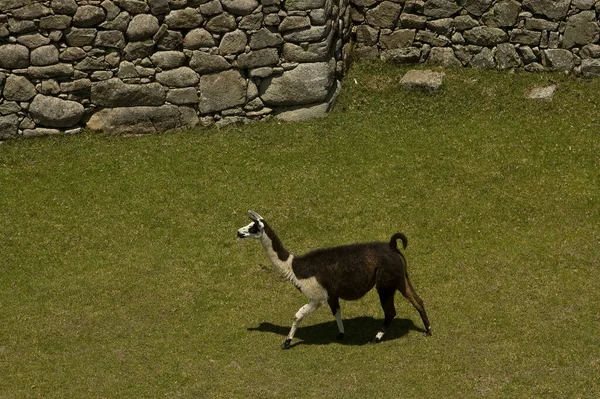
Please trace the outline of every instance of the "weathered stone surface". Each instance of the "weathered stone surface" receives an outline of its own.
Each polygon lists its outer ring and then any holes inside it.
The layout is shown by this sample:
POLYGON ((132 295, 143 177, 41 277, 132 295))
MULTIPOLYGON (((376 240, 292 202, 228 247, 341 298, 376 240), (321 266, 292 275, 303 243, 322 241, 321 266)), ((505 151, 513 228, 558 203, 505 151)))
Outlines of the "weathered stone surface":
POLYGON ((513 29, 510 33, 510 43, 516 43, 524 45, 533 46, 539 46, 541 38, 541 32, 529 30, 521 29, 513 29))
POLYGON ((0 139, 8 139, 17 136, 18 132, 18 116, 15 114, 8 114, 10 115, 0 116, 0 139))
POLYGON ((502 42, 508 41, 508 35, 502 29, 484 26, 480 26, 469 30, 464 31, 463 35, 467 42, 473 44, 483 46, 492 46, 502 42))
POLYGON ((247 87, 246 80, 237 70, 229 70, 223 72, 201 76, 199 84, 200 97, 199 104, 199 109, 200 113, 205 114, 219 111, 238 106, 244 104, 246 100, 246 91, 247 87))
POLYGON ((382 3, 366 12, 366 19, 369 25, 381 28, 394 28, 399 17, 403 5, 388 1, 383 1, 382 3))
POLYGON ((446 0, 428 0, 425 4, 423 14, 429 17, 436 18, 447 18, 452 16, 456 14, 460 11, 461 7, 454 2, 446 0))
POLYGON ((105 107, 122 107, 145 106, 156 106, 165 104, 166 90, 160 83, 136 84, 126 84, 116 77, 105 81, 97 82, 92 85, 91 92, 91 101, 95 104, 105 107))
POLYGON ((234 54, 240 53, 244 51, 248 42, 248 39, 245 32, 239 29, 233 30, 235 31, 225 33, 222 38, 219 47, 219 52, 221 55, 234 54))
POLYGON ((138 59, 142 59, 151 55, 154 51, 154 42, 151 40, 144 40, 146 41, 132 42, 127 43, 124 49, 124 59, 131 61, 138 59))
POLYGON ((442 87, 445 74, 442 72, 436 72, 429 70, 410 70, 401 78, 400 83, 401 87, 408 90, 415 90, 438 91, 442 87))
POLYGON ((553 85, 545 86, 535 87, 526 93, 526 98, 532 99, 545 100, 551 100, 557 88, 556 84, 551 84, 553 85))
POLYGON ((51 14, 52 10, 44 5, 40 2, 34 2, 19 8, 12 11, 12 16, 19 19, 26 20, 31 20, 45 16, 51 14))
POLYGON ((235 30, 237 27, 235 19, 233 15, 226 13, 222 13, 210 19, 205 25, 205 29, 211 32, 218 33, 224 33, 235 30))
POLYGON ((453 19, 453 24, 456 30, 461 32, 465 30, 473 28, 479 25, 478 21, 472 18, 471 16, 467 15, 459 15, 453 19))
POLYGON ((249 45, 251 49, 256 50, 268 47, 274 47, 278 46, 283 43, 283 39, 279 33, 274 33, 270 31, 266 28, 262 28, 252 34, 250 40, 249 45))
POLYGON ((249 68, 255 68, 263 66, 276 65, 279 61, 279 56, 278 52, 276 48, 267 48, 259 50, 253 51, 239 55, 237 61, 237 66, 244 69, 249 68))
POLYGON ((39 66, 43 66, 57 64, 59 63, 59 52, 55 45, 45 45, 37 48, 31 51, 30 57, 31 65, 39 66))
POLYGON ((292 11, 304 10, 319 9, 325 7, 326 0, 286 0, 286 6, 287 10, 292 11))
POLYGON ((93 28, 71 28, 69 32, 66 35, 66 40, 69 46, 77 47, 81 47, 91 45, 94 41, 95 37, 97 33, 97 30, 93 28))
POLYGON ((167 92, 167 96, 166 98, 167 102, 178 105, 194 104, 198 103, 199 99, 196 88, 192 87, 186 87, 184 88, 177 88, 171 89, 167 92))
POLYGON ((48 29, 46 30, 55 29, 61 30, 66 29, 71 26, 72 17, 65 15, 51 15, 40 18, 39 27, 42 29, 48 29))
POLYGON ((32 118, 37 124, 48 127, 65 128, 76 126, 82 118, 84 111, 84 106, 77 102, 39 94, 34 97, 29 108, 29 112, 32 118))
POLYGON ((165 69, 171 69, 180 67, 184 65, 186 58, 185 54, 181 52, 175 51, 159 51, 154 53, 150 57, 150 59, 154 65, 158 68, 165 69))
POLYGON ((565 48, 570 48, 577 45, 585 45, 597 42, 600 36, 600 28, 597 20, 595 11, 583 11, 568 18, 564 34, 563 44, 565 48))
POLYGON ((207 1, 203 4, 201 4, 198 8, 203 15, 206 16, 213 16, 219 14, 223 12, 223 7, 222 3, 218 0, 201 0, 203 1, 207 1))
POLYGON ((0 68, 14 69, 19 68, 26 68, 29 64, 29 52, 28 48, 22 45, 18 44, 6 44, 4 45, 0 45, 0 68))
POLYGON ((136 14, 147 13, 150 9, 149 5, 147 4, 146 0, 119 0, 119 6, 126 10, 128 12, 132 14, 136 14))
POLYGON ((184 48, 194 50, 201 48, 209 48, 216 45, 215 40, 211 34, 206 30, 202 28, 198 28, 192 30, 187 33, 183 40, 183 44, 184 48))
POLYGON ((555 21, 564 20, 567 14, 571 0, 524 0, 522 5, 530 10, 535 14, 543 15, 555 21))
POLYGON ((44 66, 29 66, 27 69, 27 73, 29 77, 34 79, 57 78, 68 78, 74 75, 74 68, 71 64, 65 63, 61 63, 59 64, 44 66))
POLYGON ((492 4, 493 0, 458 0, 458 4, 467 10, 471 14, 477 16, 482 16, 489 8, 492 4))
POLYGON ((180 67, 175 69, 174 69, 157 73, 156 76, 156 80, 160 83, 166 86, 171 87, 180 88, 194 86, 198 83, 199 79, 196 72, 192 69, 188 67, 180 67))
MULTIPOLYGON (((75 0, 52 0, 50 4, 53 11, 57 14, 63 14, 72 16, 76 13, 77 9, 77 4, 75 0)), ((4 9, 4 7, 0 7, 0 8, 4 9)))
POLYGON ((327 61, 330 55, 331 42, 323 42, 319 43, 311 43, 304 47, 302 46, 291 43, 285 43, 283 47, 283 58, 288 61, 293 62, 314 62, 327 61))
POLYGON ((445 67, 462 67, 462 63, 457 59, 452 48, 446 47, 433 47, 430 52, 429 56, 427 60, 427 64, 444 66, 445 67))
POLYGON ((596 78, 600 77, 600 59, 591 59, 583 59, 581 63, 581 73, 583 77, 590 78, 596 78))
POLYGON ((278 31, 281 32, 292 30, 307 28, 311 27, 311 22, 309 17, 307 15, 303 16, 297 15, 299 16, 294 15, 290 16, 286 16, 283 20, 279 26, 278 31))
POLYGON ((380 56, 382 61, 389 62, 397 64, 409 64, 418 63, 421 55, 421 49, 414 47, 409 47, 407 48, 402 48, 385 50, 381 52, 380 56))
POLYGON ((186 28, 189 29, 198 27, 202 24, 204 19, 200 13, 195 9, 190 7, 178 10, 174 10, 167 14, 165 18, 165 22, 169 27, 171 29, 182 29, 186 28))
POLYGON ((380 41, 382 48, 387 49, 402 48, 411 47, 415 38, 416 30, 412 29, 402 29, 394 31, 390 34, 386 35, 381 35, 380 41))
POLYGON ((494 57, 490 48, 484 47, 478 54, 474 55, 469 64, 470 66, 475 68, 490 69, 495 69, 495 64, 494 57))
POLYGON ((86 127, 93 131, 100 131, 112 134, 144 134, 161 132, 179 129, 190 129, 195 127, 198 123, 198 118, 193 108, 184 106, 167 105, 157 107, 143 106, 120 108, 112 108, 104 109, 94 114, 87 123, 86 127))
POLYGON ((156 48, 159 50, 167 50, 165 51, 174 50, 178 50, 180 45, 183 43, 183 36, 181 32, 171 30, 167 30, 162 38, 158 42, 156 48))
POLYGON ((330 62, 321 62, 319 63, 308 63, 300 64, 292 70, 286 71, 281 75, 264 79, 260 86, 261 98, 264 103, 268 105, 297 105, 314 103, 324 101, 333 83, 333 76, 335 68, 334 64, 330 62))
POLYGON ((495 57, 496 63, 498 69, 508 69, 517 67, 521 65, 520 57, 517 52, 513 45, 509 43, 501 43, 497 45, 495 57))
POLYGON ((192 57, 191 57, 189 65, 191 68, 200 73, 211 73, 224 70, 231 68, 231 66, 227 60, 223 57, 218 55, 211 55, 205 52, 199 51, 193 51, 192 57))
POLYGON ((94 45, 98 47, 105 47, 121 49, 125 47, 126 43, 124 34, 120 31, 116 30, 110 30, 106 31, 98 31, 94 41, 94 45))
POLYGON ((28 101, 34 97, 37 93, 35 87, 26 77, 10 74, 6 79, 3 91, 2 93, 5 100, 16 101, 28 101))
POLYGON ((229 12, 236 15, 246 15, 252 13, 259 5, 257 0, 221 0, 223 7, 229 12))
POLYGON ((166 14, 170 11, 169 4, 169 0, 148 0, 148 4, 150 8, 150 12, 154 15, 157 15, 166 14))
POLYGON ((87 28, 96 26, 105 20, 106 16, 103 8, 91 5, 82 5, 77 8, 77 10, 72 19, 72 22, 74 26, 82 28, 87 28))
POLYGON ((543 65, 556 71, 570 71, 574 66, 574 55, 570 51, 563 49, 548 49, 543 51, 543 57, 542 59, 543 65))
POLYGON ((133 41, 139 41, 151 38, 158 32, 159 28, 159 24, 158 20, 155 16, 147 14, 138 14, 133 17, 129 23, 126 33, 128 38, 133 41))
POLYGON ((52 41, 47 37, 38 33, 33 33, 35 34, 30 34, 22 35, 17 38, 17 43, 24 45, 30 49, 34 49, 41 46, 49 44, 52 41))
POLYGON ((482 18, 485 25, 493 27, 512 27, 516 25, 518 16, 521 9, 521 3, 515 0, 502 0, 493 5, 491 10, 485 13, 482 18))

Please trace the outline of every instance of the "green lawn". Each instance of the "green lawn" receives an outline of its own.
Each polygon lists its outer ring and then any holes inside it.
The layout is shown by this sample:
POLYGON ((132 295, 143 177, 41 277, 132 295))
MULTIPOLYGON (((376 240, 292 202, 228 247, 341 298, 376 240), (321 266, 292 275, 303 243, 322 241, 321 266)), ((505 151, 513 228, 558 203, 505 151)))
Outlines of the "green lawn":
POLYGON ((397 83, 406 70, 382 64, 356 64, 346 78, 342 95, 328 119, 294 124, 273 121, 237 127, 138 137, 91 135, 2 142, 0 148, 0 398, 291 398, 360 398, 596 398, 600 396, 600 82, 561 76, 448 70, 441 93, 405 93, 397 83), (246 210, 254 209, 267 219, 291 252, 301 253, 317 247, 369 240, 386 240, 399 230, 410 238, 405 254, 414 287, 426 304, 434 336, 423 338, 418 312, 398 294, 396 301, 398 317, 381 345, 365 345, 374 335, 383 317, 375 291, 356 302, 342 302, 347 339, 337 343, 335 321, 326 307, 312 314, 297 331, 294 348, 285 352, 279 347, 305 297, 271 270, 259 242, 236 240, 235 230, 248 223, 246 210), (528 88, 551 83, 559 85, 552 101, 525 100, 528 88))

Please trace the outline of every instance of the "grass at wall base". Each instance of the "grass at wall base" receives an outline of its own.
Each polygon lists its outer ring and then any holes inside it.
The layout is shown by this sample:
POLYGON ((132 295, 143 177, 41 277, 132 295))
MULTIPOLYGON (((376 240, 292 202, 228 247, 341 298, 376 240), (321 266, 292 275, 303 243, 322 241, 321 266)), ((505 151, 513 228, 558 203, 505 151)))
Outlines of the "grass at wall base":
POLYGON ((327 119, 291 125, 274 121, 237 127, 128 138, 86 134, 79 136, 3 142, 0 148, 0 398, 152 398, 319 397, 594 398, 600 396, 600 249, 600 115, 598 111, 600 82, 553 74, 517 74, 447 69, 444 87, 438 94, 403 92, 397 83, 405 71, 385 64, 356 64, 346 78, 341 98, 327 119), (382 344, 365 346, 381 323, 382 314, 375 291, 356 302, 341 302, 347 338, 338 343, 335 320, 325 307, 312 314, 297 330, 297 345, 287 352, 279 348, 304 297, 271 270, 259 243, 235 240, 236 229, 247 223, 246 210, 255 209, 268 220, 290 251, 300 253, 318 247, 359 241, 386 240, 397 230, 408 235, 407 268, 432 321, 433 337, 422 337, 418 313, 398 294, 395 302, 399 314, 382 344), (551 101, 526 100, 523 94, 534 87, 553 83, 559 87, 551 101))

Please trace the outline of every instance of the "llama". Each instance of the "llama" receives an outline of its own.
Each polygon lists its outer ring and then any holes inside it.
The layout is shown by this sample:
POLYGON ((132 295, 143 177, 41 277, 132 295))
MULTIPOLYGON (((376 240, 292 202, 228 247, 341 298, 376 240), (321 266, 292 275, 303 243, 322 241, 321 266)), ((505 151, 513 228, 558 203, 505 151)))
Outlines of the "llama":
POLYGON ((281 346, 284 349, 289 349, 298 325, 309 315, 327 302, 336 320, 339 333, 336 339, 341 340, 344 336, 344 328, 340 308, 339 299, 356 300, 362 297, 375 286, 385 315, 383 326, 378 331, 372 343, 379 343, 396 315, 394 300, 395 290, 399 291, 409 300, 419 313, 425 328, 424 335, 431 335, 430 324, 422 301, 412 287, 406 269, 406 261, 404 255, 397 249, 397 239, 401 240, 405 249, 407 245, 407 237, 401 233, 394 234, 388 243, 382 242, 361 243, 329 248, 318 249, 301 256, 294 256, 287 251, 275 233, 263 218, 254 211, 248 211, 252 223, 237 230, 237 237, 260 239, 267 256, 275 268, 298 289, 309 298, 309 302, 298 310, 288 335, 281 346))

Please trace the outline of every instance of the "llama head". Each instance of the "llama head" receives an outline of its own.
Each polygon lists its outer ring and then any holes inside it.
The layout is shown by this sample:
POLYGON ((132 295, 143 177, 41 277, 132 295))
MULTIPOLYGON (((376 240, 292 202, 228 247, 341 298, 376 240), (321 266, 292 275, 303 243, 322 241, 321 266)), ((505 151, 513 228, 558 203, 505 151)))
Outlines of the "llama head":
POLYGON ((241 228, 237 232, 237 236, 240 238, 259 238, 263 235, 265 225, 264 220, 261 216, 253 211, 248 211, 250 218, 253 222, 241 228))

